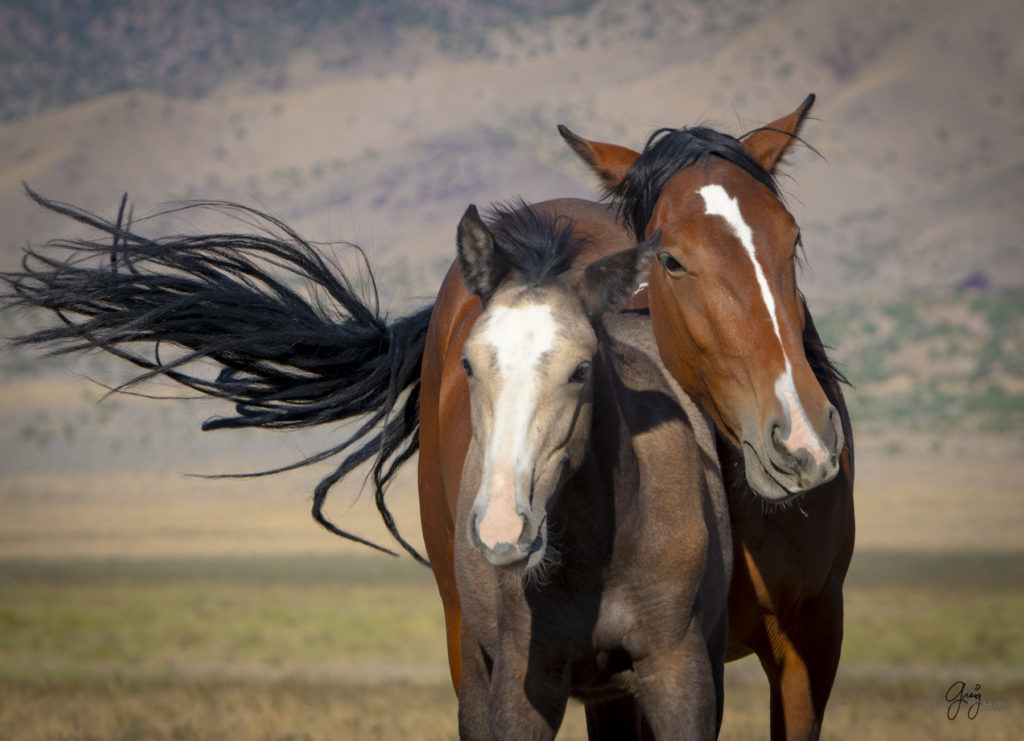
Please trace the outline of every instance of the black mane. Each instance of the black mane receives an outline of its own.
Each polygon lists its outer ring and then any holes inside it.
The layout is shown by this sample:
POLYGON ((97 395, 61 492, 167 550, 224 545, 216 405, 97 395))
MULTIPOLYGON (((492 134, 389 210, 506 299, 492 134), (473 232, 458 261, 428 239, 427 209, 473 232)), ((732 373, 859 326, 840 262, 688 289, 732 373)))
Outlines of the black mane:
POLYGON ((542 214, 521 199, 510 203, 492 206, 487 215, 487 224, 497 247, 507 259, 509 268, 518 272, 526 283, 536 285, 552 280, 569 269, 575 257, 588 241, 588 237, 576 234, 576 221, 564 215, 556 216, 542 214))
POLYGON ((638 240, 643 240, 653 209, 663 187, 675 174, 698 161, 706 165, 710 156, 718 156, 742 168, 776 195, 780 196, 774 177, 758 163, 737 138, 705 127, 676 129, 663 128, 653 133, 641 153, 620 183, 610 190, 609 194, 618 201, 621 216, 638 240))

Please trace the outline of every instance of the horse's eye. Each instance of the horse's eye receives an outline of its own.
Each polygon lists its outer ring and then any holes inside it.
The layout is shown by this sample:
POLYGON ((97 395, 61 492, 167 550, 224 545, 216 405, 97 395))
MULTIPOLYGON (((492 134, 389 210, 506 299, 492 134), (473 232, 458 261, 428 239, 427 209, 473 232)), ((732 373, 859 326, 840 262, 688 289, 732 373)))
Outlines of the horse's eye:
POLYGON ((678 277, 687 272, 685 267, 675 258, 667 252, 661 252, 658 256, 659 264, 673 277, 678 277))
POLYGON ((473 371, 472 366, 467 357, 463 357, 461 361, 463 367, 468 378, 473 376, 473 371))
POLYGON ((591 364, 588 360, 580 363, 569 378, 569 383, 583 383, 589 376, 591 368, 591 364))

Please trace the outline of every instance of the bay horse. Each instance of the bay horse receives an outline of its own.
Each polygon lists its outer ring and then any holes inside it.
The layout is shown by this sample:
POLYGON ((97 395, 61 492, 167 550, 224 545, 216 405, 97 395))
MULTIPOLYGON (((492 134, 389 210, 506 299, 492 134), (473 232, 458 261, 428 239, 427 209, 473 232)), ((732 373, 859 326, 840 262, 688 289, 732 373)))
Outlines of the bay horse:
MULTIPOLYGON (((663 240, 645 286, 630 308, 648 310, 662 360, 683 388, 715 422, 717 445, 728 492, 734 545, 733 579, 729 597, 730 635, 727 660, 756 653, 770 682, 772 739, 817 739, 839 661, 843 630, 843 584, 854 546, 853 437, 840 385, 846 380, 829 361, 795 278, 800 231, 781 199, 773 174, 813 104, 812 94, 792 113, 739 139, 704 127, 656 131, 641 153, 622 146, 585 140, 564 127, 559 129, 568 144, 599 175, 612 201, 561 199, 535 204, 537 211, 570 219, 590 238, 575 260, 581 266, 661 232, 663 240)), ((426 548, 444 605, 453 683, 459 692, 461 664, 459 595, 454 572, 454 519, 459 480, 470 437, 467 387, 460 368, 461 349, 482 308, 467 288, 457 267, 452 268, 441 285, 426 339, 421 380, 419 483, 422 526, 426 548)), ((616 706, 588 706, 588 725, 595 734, 619 715, 635 714, 627 699, 616 706)))
POLYGON ((574 271, 572 261, 582 244, 569 220, 546 218, 522 204, 495 210, 486 225, 471 206, 458 228, 458 263, 465 285, 484 307, 463 345, 460 363, 469 389, 472 434, 459 486, 454 553, 461 608, 462 677, 459 698, 460 738, 555 738, 570 695, 589 701, 634 696, 657 738, 714 738, 720 725, 731 546, 727 505, 710 426, 661 365, 647 316, 601 318, 629 298, 650 266, 660 235, 574 271))

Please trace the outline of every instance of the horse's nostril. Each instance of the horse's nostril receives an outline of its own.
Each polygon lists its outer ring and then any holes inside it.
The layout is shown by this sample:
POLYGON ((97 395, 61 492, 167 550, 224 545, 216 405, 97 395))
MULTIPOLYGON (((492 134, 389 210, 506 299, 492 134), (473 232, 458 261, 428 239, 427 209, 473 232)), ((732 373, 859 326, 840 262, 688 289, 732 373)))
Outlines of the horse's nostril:
POLYGON ((497 543, 491 550, 497 557, 503 557, 515 550, 515 546, 513 544, 506 542, 497 543))
POLYGON ((795 460, 795 467, 805 478, 814 475, 817 469, 817 463, 809 450, 802 448, 792 453, 795 460))
POLYGON ((774 423, 770 429, 770 438, 774 447, 775 447, 778 452, 786 456, 791 456, 792 453, 784 442, 782 434, 782 424, 774 423))
POLYGON ((843 431, 841 415, 835 407, 831 407, 829 415, 829 419, 832 432, 831 449, 833 462, 838 459, 839 454, 840 454, 845 443, 845 437, 843 431))

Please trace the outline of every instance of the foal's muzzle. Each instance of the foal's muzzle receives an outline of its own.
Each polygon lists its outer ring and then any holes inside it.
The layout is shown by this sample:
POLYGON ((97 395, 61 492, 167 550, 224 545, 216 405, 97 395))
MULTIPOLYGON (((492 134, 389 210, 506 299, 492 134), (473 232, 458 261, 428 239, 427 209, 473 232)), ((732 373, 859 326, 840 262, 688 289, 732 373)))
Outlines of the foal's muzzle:
POLYGON ((468 524, 468 536, 473 545, 489 563, 495 566, 510 566, 530 558, 543 549, 545 541, 544 536, 545 518, 535 527, 530 527, 530 517, 519 515, 522 521, 522 527, 519 537, 515 543, 503 541, 497 542, 492 545, 485 544, 479 535, 479 524, 477 516, 473 513, 468 524))

